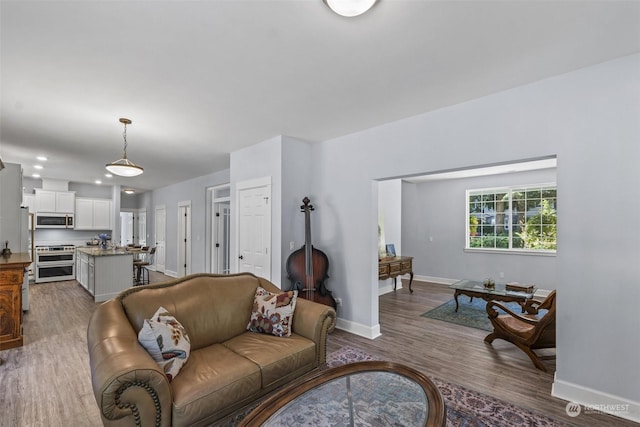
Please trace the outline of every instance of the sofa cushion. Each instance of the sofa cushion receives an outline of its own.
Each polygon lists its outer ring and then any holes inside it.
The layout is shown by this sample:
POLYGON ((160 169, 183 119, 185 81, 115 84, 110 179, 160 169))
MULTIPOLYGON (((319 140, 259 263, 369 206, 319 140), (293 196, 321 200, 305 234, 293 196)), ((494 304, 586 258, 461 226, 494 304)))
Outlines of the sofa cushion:
POLYGON ((279 381, 283 383, 302 374, 314 368, 316 354, 315 345, 313 341, 295 334, 283 339, 272 335, 246 332, 223 343, 227 348, 253 362, 260 367, 262 374, 262 387, 267 389, 279 381))
POLYGON ((170 382, 179 372, 189 357, 190 351, 190 343, 189 338, 181 324, 174 316, 170 315, 164 307, 159 307, 152 317, 144 320, 144 324, 138 335, 138 341, 147 351, 163 370, 170 382))
POLYGON ((245 332, 259 281, 254 275, 231 275, 212 278, 200 275, 192 276, 186 280, 180 279, 163 283, 131 288, 122 298, 122 304, 129 320, 137 334, 142 327, 144 319, 149 318, 159 306, 163 306, 181 322, 189 336, 192 351, 217 343, 221 343, 232 337, 245 332))
POLYGON ((250 319, 246 329, 250 331, 270 334, 281 337, 287 337, 291 335, 291 330, 295 308, 298 290, 276 293, 272 293, 259 286, 256 290, 250 319))
POLYGON ((219 344, 192 351, 189 361, 178 376, 171 383, 173 398, 173 405, 172 418, 174 426, 183 426, 190 425, 253 395, 259 393, 261 385, 260 371, 259 366, 219 344))

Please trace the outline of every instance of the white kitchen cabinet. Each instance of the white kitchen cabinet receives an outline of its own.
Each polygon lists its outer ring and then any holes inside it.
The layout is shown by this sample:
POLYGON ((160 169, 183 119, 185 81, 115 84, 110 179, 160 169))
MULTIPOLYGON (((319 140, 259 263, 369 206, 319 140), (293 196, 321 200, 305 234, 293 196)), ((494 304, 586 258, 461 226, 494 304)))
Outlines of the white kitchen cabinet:
POLYGON ((87 277, 88 283, 87 288, 89 292, 91 295, 95 295, 95 258, 93 257, 88 257, 89 262, 88 263, 88 279, 87 277))
POLYGON ((75 209, 75 192, 35 189, 35 202, 36 212, 57 213, 73 214, 75 209))
POLYGON ((89 255, 82 253, 80 253, 80 277, 79 282, 85 289, 89 290, 89 255))
POLYGON ((108 230, 112 229, 111 213, 112 207, 111 200, 103 199, 94 199, 93 218, 93 224, 95 229, 108 230))
POLYGON ((101 302, 106 301, 115 297, 121 292, 133 285, 133 253, 127 251, 122 249, 115 249, 103 250, 99 248, 78 248, 77 252, 81 261, 81 269, 86 268, 81 274, 81 284, 94 298, 94 302, 101 302))
POLYGON ((111 200, 107 199, 76 198, 75 205, 75 230, 112 230, 112 225, 111 214, 112 204, 111 200))
POLYGON ((75 215, 75 229, 78 230, 89 229, 93 229, 93 199, 76 198, 75 215))

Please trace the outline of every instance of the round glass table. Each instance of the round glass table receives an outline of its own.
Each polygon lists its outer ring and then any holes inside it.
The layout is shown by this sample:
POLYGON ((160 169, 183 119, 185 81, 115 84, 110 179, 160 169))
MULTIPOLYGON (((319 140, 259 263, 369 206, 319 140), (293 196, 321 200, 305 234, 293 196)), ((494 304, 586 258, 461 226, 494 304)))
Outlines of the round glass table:
POLYGON ((445 408, 443 399, 436 386, 425 375, 414 369, 397 363, 378 361, 364 361, 345 365, 313 373, 283 388, 257 406, 239 425, 248 427, 267 426, 387 426, 415 426, 426 427, 445 426, 445 408))

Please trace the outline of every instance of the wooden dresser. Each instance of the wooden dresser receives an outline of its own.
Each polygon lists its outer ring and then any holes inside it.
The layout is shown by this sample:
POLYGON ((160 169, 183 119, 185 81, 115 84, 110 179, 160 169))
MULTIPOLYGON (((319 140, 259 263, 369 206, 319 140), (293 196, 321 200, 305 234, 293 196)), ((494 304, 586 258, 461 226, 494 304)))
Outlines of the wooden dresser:
POLYGON ((16 253, 6 258, 0 256, 0 350, 23 346, 22 325, 22 286, 25 268, 32 262, 29 253, 16 253))
POLYGON ((379 280, 382 280, 390 278, 394 278, 394 292, 396 289, 397 281, 397 276, 406 274, 410 274, 409 290, 412 294, 412 282, 413 278, 412 263, 413 257, 405 256, 400 256, 396 257, 390 257, 379 260, 379 280))

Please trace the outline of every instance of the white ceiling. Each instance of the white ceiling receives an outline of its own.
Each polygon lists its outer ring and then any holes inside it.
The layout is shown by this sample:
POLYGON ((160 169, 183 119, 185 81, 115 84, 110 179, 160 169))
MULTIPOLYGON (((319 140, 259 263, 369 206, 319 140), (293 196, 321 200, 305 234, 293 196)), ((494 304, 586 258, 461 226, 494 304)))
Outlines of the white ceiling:
POLYGON ((640 1, 436 1, 382 0, 367 14, 351 19, 332 14, 321 0, 133 1, 1 1, 0 6, 1 64, 0 155, 5 162, 22 163, 26 176, 33 174, 36 154, 48 155, 41 177, 90 183, 97 179, 143 190, 156 188, 228 168, 230 152, 282 134, 310 141, 322 141, 475 98, 640 51, 640 1), (123 156, 121 116, 134 121, 128 128, 129 158, 146 169, 140 177, 104 179, 104 165, 123 156))

